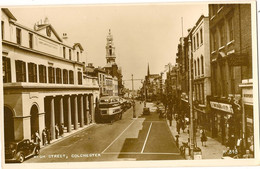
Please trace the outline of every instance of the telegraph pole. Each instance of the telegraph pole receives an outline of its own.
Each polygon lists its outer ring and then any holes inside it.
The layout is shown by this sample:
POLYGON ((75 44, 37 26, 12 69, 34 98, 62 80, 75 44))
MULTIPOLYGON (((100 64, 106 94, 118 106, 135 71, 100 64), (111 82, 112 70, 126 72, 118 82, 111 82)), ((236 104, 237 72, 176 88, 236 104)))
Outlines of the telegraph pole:
POLYGON ((189 134, 190 140, 190 154, 193 160, 194 156, 194 124, 193 117, 194 119, 193 114, 193 84, 192 69, 192 65, 193 61, 192 63, 191 46, 191 41, 190 36, 188 41, 189 49, 189 97, 190 113, 190 128, 189 132, 190 136, 189 134))
POLYGON ((136 118, 135 106, 134 95, 134 84, 133 73, 132 76, 132 94, 133 108, 133 118, 136 118))

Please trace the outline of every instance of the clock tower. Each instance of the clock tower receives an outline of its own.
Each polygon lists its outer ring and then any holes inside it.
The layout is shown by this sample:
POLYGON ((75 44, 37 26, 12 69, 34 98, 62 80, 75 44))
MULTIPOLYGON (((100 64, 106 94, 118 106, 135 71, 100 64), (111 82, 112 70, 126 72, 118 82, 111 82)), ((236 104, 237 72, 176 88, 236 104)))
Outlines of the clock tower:
POLYGON ((107 37, 106 52, 106 56, 107 64, 113 65, 114 63, 115 65, 115 57, 116 59, 115 52, 115 47, 113 43, 113 36, 111 35, 111 31, 109 28, 109 33, 107 37))

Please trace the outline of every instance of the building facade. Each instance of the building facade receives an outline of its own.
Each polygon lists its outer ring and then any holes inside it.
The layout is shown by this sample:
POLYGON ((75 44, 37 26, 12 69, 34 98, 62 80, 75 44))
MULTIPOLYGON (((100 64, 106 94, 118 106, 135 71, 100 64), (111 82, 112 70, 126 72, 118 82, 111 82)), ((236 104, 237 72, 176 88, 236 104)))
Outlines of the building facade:
MULTIPOLYGON (((95 122, 95 105, 98 101, 99 95, 99 88, 97 82, 97 78, 88 76, 84 74, 84 68, 83 47, 78 43, 71 45, 65 43, 66 39, 61 38, 45 17, 44 21, 36 23, 33 29, 24 26, 18 23, 17 20, 8 8, 2 8, 1 27, 2 25, 2 50, 3 72, 4 108, 4 129, 5 141, 19 140, 28 138, 32 140, 32 135, 38 130, 41 137, 44 128, 48 128, 51 133, 51 139, 55 139, 55 125, 65 124, 65 132, 70 132, 84 126, 95 122)), ((65 33, 63 38, 67 38, 65 33)))
MULTIPOLYGON (((252 84, 250 79, 252 79, 252 55, 251 12, 251 8, 250 4, 209 4, 209 11, 210 47, 211 75, 211 96, 208 100, 211 107, 212 121, 212 136, 217 138, 224 144, 226 144, 231 136, 234 136, 236 140, 239 139, 243 139, 244 148, 246 148, 246 144, 251 145, 247 138, 252 138, 251 132, 246 133, 248 126, 246 126, 246 114, 248 114, 249 122, 252 121, 253 113, 253 105, 248 103, 244 97, 249 95, 242 96, 243 92, 252 93, 252 84), (248 106, 242 108, 242 102, 248 106), (247 80, 248 84, 241 84, 247 80)), ((252 128, 252 124, 248 124, 250 129, 252 128)))
POLYGON ((211 74, 210 63, 210 53, 209 30, 209 18, 202 15, 198 20, 196 24, 192 30, 192 40, 193 48, 192 46, 193 62, 193 84, 194 112, 197 123, 197 125, 201 126, 207 130, 211 130, 210 124, 211 118, 209 109, 209 105, 207 103, 207 97, 211 95, 211 83, 210 78, 211 74))

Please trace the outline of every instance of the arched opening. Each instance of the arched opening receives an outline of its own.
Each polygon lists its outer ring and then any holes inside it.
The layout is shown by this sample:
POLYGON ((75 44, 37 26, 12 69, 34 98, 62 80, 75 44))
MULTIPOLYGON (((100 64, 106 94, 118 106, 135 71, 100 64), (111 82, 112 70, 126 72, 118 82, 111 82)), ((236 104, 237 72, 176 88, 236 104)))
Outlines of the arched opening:
POLYGON ((5 106, 4 107, 4 135, 5 143, 8 142, 13 141, 14 139, 14 123, 13 114, 12 110, 5 106))
POLYGON ((31 126, 31 136, 37 131, 39 131, 39 120, 38 113, 38 109, 36 105, 33 105, 31 108, 30 115, 31 113, 31 120, 30 118, 31 126))

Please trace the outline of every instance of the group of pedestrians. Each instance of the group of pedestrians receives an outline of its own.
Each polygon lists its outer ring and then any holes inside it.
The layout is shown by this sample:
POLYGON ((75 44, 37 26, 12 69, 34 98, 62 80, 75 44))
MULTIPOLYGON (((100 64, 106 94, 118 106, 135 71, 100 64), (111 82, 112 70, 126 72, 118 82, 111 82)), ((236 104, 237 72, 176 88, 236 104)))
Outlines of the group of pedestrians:
MULTIPOLYGON (((42 141, 38 130, 32 134, 32 139, 35 144, 40 144, 41 141, 42 143, 42 145, 45 146, 48 144, 50 144, 51 138, 51 134, 50 129, 45 127, 42 132, 42 141)), ((64 133, 64 127, 63 123, 59 124, 60 125, 56 124, 55 127, 55 139, 58 139, 59 137, 63 137, 64 133)))

